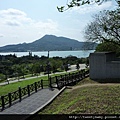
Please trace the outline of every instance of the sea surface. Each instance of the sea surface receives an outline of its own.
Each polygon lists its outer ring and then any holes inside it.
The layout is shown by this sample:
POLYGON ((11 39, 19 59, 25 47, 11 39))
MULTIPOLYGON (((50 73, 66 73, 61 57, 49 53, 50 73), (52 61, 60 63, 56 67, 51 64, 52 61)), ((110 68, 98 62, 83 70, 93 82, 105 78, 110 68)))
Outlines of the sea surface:
MULTIPOLYGON (((49 57, 56 57, 56 56, 65 58, 66 57, 71 56, 75 56, 79 58, 85 58, 89 56, 89 54, 94 52, 96 50, 84 50, 86 51, 80 50, 82 51, 49 51, 49 57)), ((25 56, 29 55, 29 52, 8 52, 2 53, 1 51, 0 55, 8 55, 12 54, 13 55, 14 54, 18 57, 25 56)), ((32 52, 32 56, 36 55, 40 57, 43 56, 48 56, 48 51, 41 51, 37 52, 32 52)))

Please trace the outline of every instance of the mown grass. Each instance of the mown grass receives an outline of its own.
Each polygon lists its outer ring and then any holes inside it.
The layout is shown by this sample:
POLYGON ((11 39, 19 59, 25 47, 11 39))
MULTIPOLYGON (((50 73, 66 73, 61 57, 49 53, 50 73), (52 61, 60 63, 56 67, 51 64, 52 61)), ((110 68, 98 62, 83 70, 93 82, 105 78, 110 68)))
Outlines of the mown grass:
MULTIPOLYGON (((41 80, 41 78, 35 78, 32 79, 23 81, 18 81, 20 82, 13 83, 6 85, 0 86, 0 96, 7 94, 14 91, 18 90, 18 87, 21 87, 22 88, 33 83, 41 80)), ((42 77, 42 79, 45 79, 43 80, 47 79, 47 77, 43 77, 45 78, 42 77)))
POLYGON ((92 80, 88 77, 82 80, 78 83, 77 84, 76 86, 87 84, 94 84, 99 82, 92 80))
MULTIPOLYGON (((44 80, 48 80, 48 76, 47 75, 45 76, 38 77, 28 80, 20 81, 13 83, 8 84, 6 85, 0 86, 0 96, 5 95, 11 92, 13 92, 19 89, 17 88, 20 87, 22 88, 26 86, 35 83, 33 82, 37 82, 41 80, 41 79, 44 80)), ((65 72, 66 73, 54 74, 50 75, 51 77, 58 76, 66 74, 68 74, 68 71, 67 73, 65 72)), ((47 82, 44 83, 47 85, 47 82)), ((73 73, 72 71, 71 73, 73 73)))
MULTIPOLYGON (((73 89, 69 90, 67 89, 60 95, 48 106, 46 108, 39 112, 39 114, 120 114, 120 84, 100 85, 102 84, 98 85, 89 86, 79 87, 77 89, 73 89)), ((84 84, 93 84, 97 82, 91 80, 87 78, 88 79, 82 80, 84 81, 79 82, 77 86, 80 86, 84 84)))

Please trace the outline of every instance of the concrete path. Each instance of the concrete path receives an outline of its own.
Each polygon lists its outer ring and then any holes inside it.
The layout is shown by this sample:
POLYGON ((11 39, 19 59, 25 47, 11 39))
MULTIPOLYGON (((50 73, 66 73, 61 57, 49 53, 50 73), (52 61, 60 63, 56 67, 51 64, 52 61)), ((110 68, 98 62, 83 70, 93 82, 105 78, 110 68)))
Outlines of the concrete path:
MULTIPOLYGON (((66 88, 64 86, 64 88, 60 90, 56 89, 50 89, 48 88, 40 90, 36 93, 35 93, 28 97, 22 100, 22 101, 15 104, 8 108, 7 108, 4 110, 0 112, 0 118, 1 116, 2 115, 6 115, 4 114, 11 115, 13 114, 14 115, 18 114, 17 115, 27 115, 34 114, 44 107, 52 101, 66 88)), ((22 116, 24 117, 26 116, 22 116)), ((0 120, 2 120, 1 118, 0 120)), ((19 120, 18 118, 17 120, 19 120)))
MULTIPOLYGON (((17 80, 10 81, 9 80, 9 84, 12 83, 19 82, 20 81, 29 80, 34 78, 38 78, 39 77, 39 78, 43 76, 49 76, 47 75, 40 75, 40 76, 36 76, 23 79, 19 79, 19 81, 17 80)), ((76 71, 76 65, 71 65, 70 68, 72 70, 66 71, 69 72, 76 71)), ((80 69, 85 69, 85 66, 87 65, 83 64, 78 64, 80 65, 80 69)), ((50 75, 54 74, 58 74, 65 73, 67 72, 58 72, 54 73, 50 74, 50 75)), ((8 82, 3 82, 5 83, 0 83, 0 86, 5 85, 7 85, 8 83, 8 82)))

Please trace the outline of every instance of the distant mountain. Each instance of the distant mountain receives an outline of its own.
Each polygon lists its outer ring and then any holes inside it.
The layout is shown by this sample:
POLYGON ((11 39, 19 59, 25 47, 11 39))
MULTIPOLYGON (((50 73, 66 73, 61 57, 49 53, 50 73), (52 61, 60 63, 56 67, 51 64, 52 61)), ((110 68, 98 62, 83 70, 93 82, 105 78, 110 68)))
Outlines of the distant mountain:
MULTIPOLYGON (((0 52, 20 52, 35 51, 61 51, 76 50, 83 50, 84 48, 84 42, 80 42, 76 40, 64 37, 57 37, 53 35, 45 35, 45 36, 31 43, 27 43, 12 45, 8 45, 1 47, 0 48, 0 52)), ((92 49, 91 47, 90 49, 92 49)))

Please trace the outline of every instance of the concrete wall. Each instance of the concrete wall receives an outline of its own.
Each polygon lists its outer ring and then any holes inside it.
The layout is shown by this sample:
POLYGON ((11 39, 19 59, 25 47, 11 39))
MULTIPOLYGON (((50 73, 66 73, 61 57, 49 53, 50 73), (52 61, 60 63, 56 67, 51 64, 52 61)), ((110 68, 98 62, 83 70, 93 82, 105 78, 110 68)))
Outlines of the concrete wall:
POLYGON ((106 78, 120 78, 120 61, 110 61, 112 62, 107 62, 106 65, 106 78))
POLYGON ((115 53, 111 52, 101 52, 99 53, 91 53, 89 58, 90 60, 90 78, 93 79, 99 79, 114 78, 120 78, 120 60, 116 58, 115 53))

